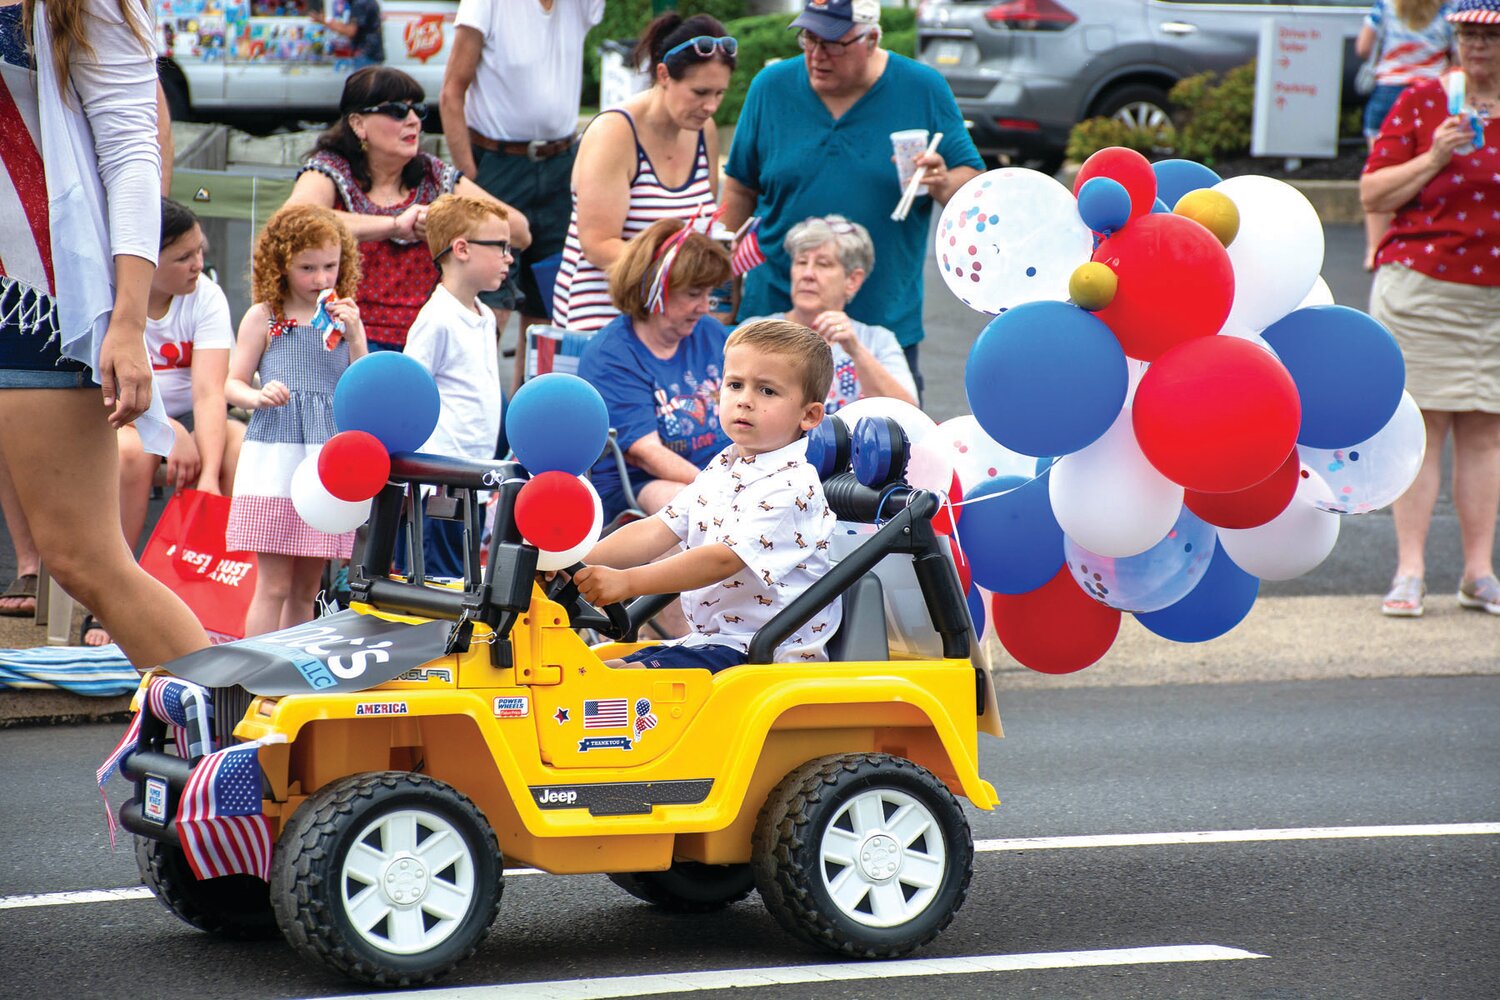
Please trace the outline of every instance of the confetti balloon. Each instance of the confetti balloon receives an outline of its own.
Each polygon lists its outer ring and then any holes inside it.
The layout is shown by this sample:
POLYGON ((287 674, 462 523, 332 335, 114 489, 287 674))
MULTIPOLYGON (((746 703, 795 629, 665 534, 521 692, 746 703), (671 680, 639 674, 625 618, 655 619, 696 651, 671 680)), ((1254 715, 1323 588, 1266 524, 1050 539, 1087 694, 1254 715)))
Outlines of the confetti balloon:
POLYGON ((1203 577, 1214 552, 1215 529, 1185 508, 1179 508, 1179 516, 1164 538, 1146 551, 1124 558, 1113 558, 1088 551, 1070 537, 1064 542, 1067 565, 1078 585, 1088 594, 1107 606, 1121 610, 1142 613, 1156 611, 1170 606, 1185 598, 1203 577))
POLYGON ((1331 498, 1316 497, 1313 502, 1319 509, 1340 514, 1362 514, 1385 507, 1401 496, 1415 479, 1424 459, 1426 442, 1425 424, 1419 408, 1409 393, 1404 391, 1397 410, 1385 427, 1366 441, 1345 448, 1323 449, 1299 446, 1300 458, 1330 486, 1331 498))
POLYGON ((1077 203, 1066 187, 1051 177, 1027 168, 1004 168, 980 174, 961 187, 946 204, 936 228, 936 256, 943 279, 958 299, 979 312, 997 314, 1026 301, 1068 299, 1068 281, 1075 267, 1089 260, 1094 238, 1079 217, 1077 203))

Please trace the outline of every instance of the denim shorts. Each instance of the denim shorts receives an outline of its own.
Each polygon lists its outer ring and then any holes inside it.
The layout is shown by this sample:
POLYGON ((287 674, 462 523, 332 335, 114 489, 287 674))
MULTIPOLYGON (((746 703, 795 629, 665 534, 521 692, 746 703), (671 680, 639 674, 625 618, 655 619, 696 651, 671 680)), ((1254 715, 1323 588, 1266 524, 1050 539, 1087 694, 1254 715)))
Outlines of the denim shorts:
POLYGON ((1376 136, 1399 95, 1404 91, 1406 85, 1377 85, 1367 98, 1364 111, 1363 130, 1368 139, 1376 136))
POLYGON ((733 647, 713 644, 687 646, 679 644, 665 644, 646 647, 622 658, 623 662, 638 663, 649 669, 707 669, 713 674, 735 666, 744 665, 747 661, 747 654, 733 647))
POLYGON ((41 389, 64 388, 93 388, 97 385, 88 366, 62 356, 59 336, 44 331, 22 327, 18 316, 6 315, 0 322, 0 388, 26 388, 41 389))

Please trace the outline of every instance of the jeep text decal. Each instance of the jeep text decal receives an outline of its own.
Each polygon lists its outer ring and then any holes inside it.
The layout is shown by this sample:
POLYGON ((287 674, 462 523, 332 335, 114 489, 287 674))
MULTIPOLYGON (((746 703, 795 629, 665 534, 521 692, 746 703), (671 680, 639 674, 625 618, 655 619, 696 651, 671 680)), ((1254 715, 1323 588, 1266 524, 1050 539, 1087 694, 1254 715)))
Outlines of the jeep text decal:
POLYGON ((531 786, 530 790, 537 807, 546 810, 587 808, 594 816, 649 814, 656 805, 698 804, 706 799, 713 785, 712 778, 667 781, 531 786))

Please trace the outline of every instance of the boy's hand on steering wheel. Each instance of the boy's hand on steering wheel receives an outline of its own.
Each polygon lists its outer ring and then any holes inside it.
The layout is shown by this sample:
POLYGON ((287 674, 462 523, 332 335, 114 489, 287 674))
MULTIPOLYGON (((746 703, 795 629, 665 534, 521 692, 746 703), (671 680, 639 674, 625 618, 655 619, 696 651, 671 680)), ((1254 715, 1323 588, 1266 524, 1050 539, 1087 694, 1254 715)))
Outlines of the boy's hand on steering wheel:
POLYGON ((628 586, 628 571, 596 566, 589 566, 578 570, 573 576, 573 580, 585 600, 597 607, 620 602, 635 596, 628 586))

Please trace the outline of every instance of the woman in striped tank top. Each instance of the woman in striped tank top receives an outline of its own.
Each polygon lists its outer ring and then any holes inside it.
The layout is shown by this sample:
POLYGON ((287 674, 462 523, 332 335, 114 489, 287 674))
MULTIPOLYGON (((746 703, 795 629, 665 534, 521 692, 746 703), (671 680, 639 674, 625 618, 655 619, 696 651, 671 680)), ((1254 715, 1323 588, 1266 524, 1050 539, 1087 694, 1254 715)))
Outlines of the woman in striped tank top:
POLYGON ((631 56, 639 64, 649 59, 654 86, 596 117, 582 137, 572 177, 573 211, 554 292, 554 323, 572 330, 597 331, 618 314, 611 302, 606 272, 621 255, 628 241, 660 219, 708 215, 717 199, 719 180, 719 140, 713 119, 734 70, 737 45, 716 19, 703 14, 686 18, 670 11, 649 23, 631 56))

